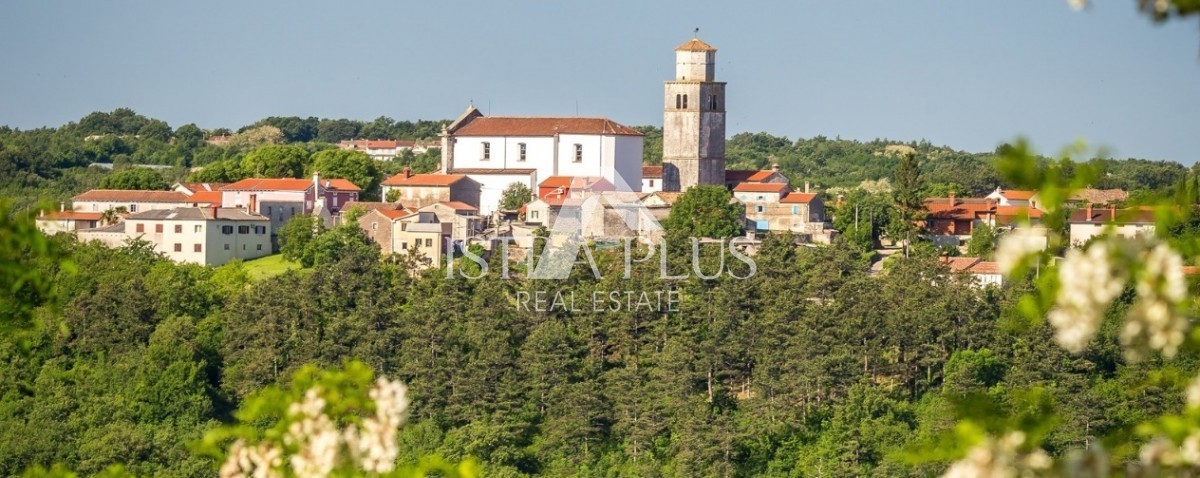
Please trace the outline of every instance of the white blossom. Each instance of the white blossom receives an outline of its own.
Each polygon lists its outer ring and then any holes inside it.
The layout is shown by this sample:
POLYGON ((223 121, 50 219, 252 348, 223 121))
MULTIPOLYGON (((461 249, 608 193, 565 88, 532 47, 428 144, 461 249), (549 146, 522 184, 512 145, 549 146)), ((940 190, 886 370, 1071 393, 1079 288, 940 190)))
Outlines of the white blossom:
POLYGON ((375 403, 375 416, 364 419, 361 430, 352 426, 344 432, 343 436, 352 455, 364 470, 380 473, 392 472, 399 451, 396 440, 397 429, 402 425, 409 405, 407 397, 407 389, 400 381, 390 381, 381 377, 369 394, 375 403))
POLYGON ((1003 235, 997 248, 995 257, 1001 273, 1007 276, 1029 255, 1040 253, 1045 248, 1046 237, 1029 227, 1018 227, 1003 235))
POLYGON ((1194 407, 1200 406, 1200 376, 1196 376, 1190 383, 1185 392, 1185 402, 1187 406, 1194 407))
POLYGON ((1068 0, 1067 3, 1073 10, 1080 11, 1084 10, 1088 5, 1088 0, 1068 0))
POLYGON ((1011 478, 1033 476, 1039 471, 1049 469, 1053 463, 1051 459, 1041 448, 1023 453, 1019 448, 1026 442, 1024 433, 1016 431, 1007 434, 999 440, 989 438, 969 451, 966 457, 950 466, 943 476, 947 478, 1011 478))
POLYGON ((1064 468, 1065 476, 1072 478, 1107 478, 1110 473, 1111 465, 1109 456, 1099 444, 1091 444, 1088 448, 1072 450, 1064 460, 1064 468))
POLYGON ((1064 348, 1074 353, 1081 352, 1094 335, 1109 304, 1125 288, 1125 275, 1114 268, 1111 258, 1111 247, 1106 241, 1093 243, 1086 251, 1071 249, 1060 263, 1058 275, 1061 286, 1057 294, 1055 308, 1048 314, 1048 321, 1056 329, 1055 339, 1064 348))
POLYGON ((1165 244, 1158 244, 1149 251, 1142 260, 1143 267, 1136 281, 1137 300, 1131 309, 1121 337, 1131 358, 1137 358, 1149 350, 1158 350, 1168 357, 1173 357, 1183 343, 1189 322, 1179 309, 1179 304, 1186 299, 1187 288, 1183 270, 1183 261, 1179 254, 1165 244))
POLYGON ((288 458, 295 474, 301 478, 322 478, 328 476, 337 464, 339 444, 339 432, 330 419, 324 414, 325 400, 320 397, 320 389, 314 388, 308 390, 301 402, 293 403, 289 408, 289 414, 297 416, 301 418, 290 425, 284 437, 285 444, 297 447, 297 451, 288 458))
POLYGON ((282 464, 282 453, 280 449, 265 443, 254 447, 247 446, 243 440, 238 440, 232 445, 226 460, 219 469, 219 477, 224 478, 278 478, 282 476, 276 469, 282 464))

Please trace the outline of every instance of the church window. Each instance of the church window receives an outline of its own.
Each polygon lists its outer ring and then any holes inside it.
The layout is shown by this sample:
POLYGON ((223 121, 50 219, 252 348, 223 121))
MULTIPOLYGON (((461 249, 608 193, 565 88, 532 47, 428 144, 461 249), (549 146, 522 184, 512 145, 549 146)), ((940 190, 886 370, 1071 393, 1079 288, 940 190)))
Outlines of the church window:
POLYGON ((714 110, 718 109, 717 102, 717 96, 715 95, 709 95, 709 109, 714 110))
POLYGON ((681 110, 682 106, 682 95, 678 94, 677 94, 675 99, 676 101, 676 108, 681 110))
POLYGON ((526 143, 518 143, 519 155, 519 161, 525 161, 527 158, 527 150, 526 143))
POLYGON ((576 162, 582 162, 583 158, 583 148, 582 144, 575 143, 574 148, 575 148, 575 152, 574 161, 576 162))
POLYGON ((482 160, 490 160, 490 142, 482 142, 482 160))
POLYGON ((687 110, 688 106, 688 95, 684 94, 682 98, 682 108, 687 110))

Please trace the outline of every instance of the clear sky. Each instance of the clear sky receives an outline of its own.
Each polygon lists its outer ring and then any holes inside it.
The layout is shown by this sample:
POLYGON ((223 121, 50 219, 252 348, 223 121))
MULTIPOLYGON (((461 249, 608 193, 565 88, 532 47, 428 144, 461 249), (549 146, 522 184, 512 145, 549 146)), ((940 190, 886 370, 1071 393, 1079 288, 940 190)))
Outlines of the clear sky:
POLYGON ((1109 0, 1079 14, 1061 0, 950 1, 946 0, 862 1, 639 1, 459 0, 412 2, 251 1, 10 1, 0 2, 0 123, 23 128, 63 124, 92 112, 126 106, 176 126, 192 121, 205 128, 241 126, 270 115, 355 118, 440 119, 456 117, 471 100, 490 115, 601 115, 629 125, 661 124, 662 82, 673 75, 673 48, 701 28, 700 37, 718 48, 717 79, 728 82, 728 134, 756 130, 794 138, 820 135, 867 140, 881 138, 929 141, 971 151, 989 151, 1001 142, 1026 134, 1043 152, 1053 152, 1078 138, 1112 149, 1116 156, 1195 162, 1200 156, 1200 31, 1195 20, 1156 25, 1135 13, 1134 0, 1109 0))

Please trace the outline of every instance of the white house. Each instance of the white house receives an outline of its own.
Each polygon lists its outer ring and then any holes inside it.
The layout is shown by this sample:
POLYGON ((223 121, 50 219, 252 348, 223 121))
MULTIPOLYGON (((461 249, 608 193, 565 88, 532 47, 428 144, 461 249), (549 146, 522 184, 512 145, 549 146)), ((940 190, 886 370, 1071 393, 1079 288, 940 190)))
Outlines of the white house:
POLYGON ((466 175, 481 185, 480 214, 486 216, 497 210, 504 190, 516 181, 536 191, 540 181, 553 176, 590 176, 603 177, 614 185, 617 191, 637 191, 641 189, 643 135, 636 130, 603 118, 561 117, 486 117, 472 106, 458 119, 443 129, 441 173, 466 175))
POLYGON ((76 231, 77 237, 84 242, 96 240, 113 247, 121 247, 129 238, 150 241, 154 250, 162 253, 175 262, 218 266, 235 259, 251 259, 271 254, 270 219, 264 216, 250 213, 244 209, 210 207, 204 208, 182 207, 173 209, 153 209, 131 214, 123 222, 100 228, 76 231))

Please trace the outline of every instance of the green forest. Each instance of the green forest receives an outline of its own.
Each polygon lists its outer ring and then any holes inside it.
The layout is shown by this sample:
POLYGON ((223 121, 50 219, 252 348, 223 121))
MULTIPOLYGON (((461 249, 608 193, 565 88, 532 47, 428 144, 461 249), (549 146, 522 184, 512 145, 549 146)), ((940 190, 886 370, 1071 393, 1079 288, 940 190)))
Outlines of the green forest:
MULTIPOLYGON (((270 117, 234 130, 222 128, 204 131, 192 123, 176 127, 123 108, 108 112, 96 112, 61 127, 20 130, 0 125, 0 197, 10 198, 12 208, 27 209, 41 202, 55 205, 91 188, 138 189, 164 189, 179 180, 227 182, 257 175, 301 177, 318 168, 332 177, 345 177, 363 185, 367 198, 377 198, 371 186, 407 167, 416 172, 432 172, 440 165, 440 153, 436 148, 420 154, 405 153, 393 162, 366 162, 366 156, 325 154, 325 165, 342 165, 356 160, 356 166, 339 169, 320 165, 321 153, 335 149, 338 141, 358 138, 381 139, 436 139, 444 120, 399 121, 384 117, 369 121, 288 117, 270 117), (209 135, 230 134, 230 142, 217 146, 206 141, 209 135), (134 166, 160 166, 148 172, 134 166), (111 165, 111 170, 92 165, 111 165)), ((823 192, 843 192, 867 185, 878 189, 880 181, 890 182, 903 156, 918 156, 926 194, 986 194, 998 186, 1011 187, 993 167, 998 152, 969 153, 923 141, 897 141, 882 139, 863 141, 817 137, 796 139, 764 133, 739 133, 727 141, 727 168, 732 169, 766 169, 777 163, 796 187, 808 182, 823 192)), ((1145 192, 1163 190, 1184 179, 1190 170, 1176 162, 1096 157, 1085 162, 1102 170, 1092 187, 1104 189, 1115 188, 1145 192)), ((654 126, 637 127, 645 135, 643 155, 645 164, 661 164, 662 130, 654 126)))
MULTIPOLYGON (((57 236, 35 249, 53 254, 6 257, 43 282, 10 300, 37 305, 20 311, 30 323, 0 345, 0 473, 11 476, 32 465, 60 464, 84 474, 95 474, 116 463, 138 476, 211 476, 217 462, 191 452, 205 432, 228 422, 246 397, 269 385, 284 384, 307 363, 332 368, 352 359, 408 384, 413 403, 409 423, 399 431, 400 462, 413 462, 423 456, 478 460, 484 476, 936 476, 965 444, 946 441, 958 418, 973 416, 1001 431, 1009 417, 1044 420, 1044 447, 1052 456, 1093 443, 1107 443, 1115 458, 1126 459, 1137 453, 1128 440, 1139 423, 1182 407, 1182 390, 1196 369, 1195 353, 1187 350, 1173 361, 1127 361, 1117 339, 1119 319, 1133 299, 1128 295, 1116 300, 1091 348, 1075 356, 1054 343, 1052 327, 1017 313, 1019 297, 1034 287, 1028 282, 1001 289, 974 287, 926 253, 895 261, 883 275, 868 275, 860 251, 847 243, 821 248, 795 247, 788 236, 769 236, 756 258, 759 270, 750 278, 660 280, 657 261, 638 264, 624 280, 620 251, 596 254, 603 277, 596 280, 582 262, 567 281, 466 279, 433 271, 415 277, 405 266, 379 261, 378 251, 355 227, 332 230, 354 244, 316 262, 314 267, 254 281, 240 262, 214 268, 172 263, 137 244, 114 250, 57 236), (677 311, 524 312, 512 305, 518 291, 574 292, 581 297, 606 290, 676 290, 683 296, 677 311)), ((673 251, 669 268, 688 268, 686 254, 673 251)), ((701 270, 715 270, 717 257, 707 254, 701 270)))

